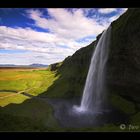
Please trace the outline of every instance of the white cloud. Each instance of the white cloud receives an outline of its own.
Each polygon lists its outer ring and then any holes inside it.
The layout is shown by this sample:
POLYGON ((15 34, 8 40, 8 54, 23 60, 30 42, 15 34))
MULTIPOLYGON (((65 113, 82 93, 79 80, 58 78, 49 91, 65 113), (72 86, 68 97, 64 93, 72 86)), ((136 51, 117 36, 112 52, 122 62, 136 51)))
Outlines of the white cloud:
MULTIPOLYGON (((16 53, 12 54, 4 53, 6 54, 0 53, 0 63, 12 63, 19 64, 42 63, 49 64, 61 61, 66 57, 73 54, 77 50, 82 47, 84 47, 89 44, 95 39, 93 36, 96 36, 109 26, 110 22, 116 18, 112 17, 109 19, 101 17, 100 23, 98 16, 91 16, 92 18, 87 17, 89 11, 94 15, 95 9, 71 9, 71 12, 66 9, 58 9, 60 8, 55 9, 49 8, 47 10, 51 18, 44 17, 42 13, 38 10, 28 10, 27 12, 28 18, 32 19, 36 23, 33 25, 45 29, 49 29, 50 32, 39 32, 34 30, 30 28, 20 28, 22 27, 13 28, 4 26, 0 26, 0 49, 17 50, 25 50, 29 52, 23 53, 16 53), (82 41, 76 41, 80 39, 82 41)), ((121 9, 119 15, 123 12, 121 9)))
POLYGON ((50 42, 55 41, 55 37, 56 39, 55 35, 54 35, 50 33, 37 32, 29 28, 12 28, 4 26, 0 26, 0 35, 4 36, 5 35, 12 37, 13 36, 15 38, 20 39, 18 38, 25 40, 33 40, 37 41, 50 42))
POLYGON ((54 8, 49 8, 48 11, 49 15, 53 18, 51 19, 43 18, 41 13, 39 12, 41 11, 33 10, 29 10, 27 11, 30 16, 30 18, 34 20, 36 26, 46 29, 46 28, 50 30, 53 33, 62 38, 69 39, 76 39, 83 38, 87 36, 94 35, 92 34, 96 35, 103 31, 107 26, 100 25, 96 20, 97 19, 93 19, 85 17, 84 12, 82 9, 75 10, 75 12, 73 13, 68 11, 68 10, 60 8, 52 9, 54 8))
POLYGON ((114 12, 118 11, 117 10, 117 8, 101 8, 97 11, 100 13, 104 14, 108 14, 114 12))
POLYGON ((114 21, 118 18, 119 18, 120 15, 116 15, 109 18, 110 23, 111 22, 114 21))
POLYGON ((122 15, 125 11, 126 13, 127 8, 122 8, 120 9, 119 9, 117 14, 113 16, 112 16, 108 19, 110 23, 111 22, 114 21, 120 17, 120 15, 122 15))
MULTIPOLYGON (((23 50, 30 51, 31 55, 34 56, 33 53, 40 53, 40 55, 46 55, 49 57, 45 57, 44 62, 46 61, 47 64, 53 63, 59 60, 60 61, 62 61, 66 57, 73 54, 76 50, 87 45, 92 40, 90 40, 86 42, 77 42, 73 40, 69 40, 64 38, 61 38, 51 33, 46 33, 38 32, 28 28, 22 29, 24 28, 18 28, 16 29, 4 26, 0 26, 0 49, 15 50, 23 50)), ((5 54, 3 59, 0 59, 0 63, 2 63, 8 61, 13 61, 10 59, 6 59, 6 58, 5 54), (5 59, 4 61, 2 60, 5 59)), ((15 60, 18 59, 18 57, 21 58, 18 54, 11 54, 11 55, 7 55, 9 56, 13 55, 13 56, 17 58, 11 58, 15 60)), ((32 60, 33 64, 36 61, 41 60, 33 57, 34 59, 29 59, 30 61, 32 60)), ((29 62, 27 57, 24 56, 24 53, 23 55, 28 62, 29 62)), ((28 57, 31 58, 31 57, 32 56, 28 57)))
POLYGON ((55 62, 59 62, 63 60, 65 58, 64 56, 60 54, 55 56, 55 55, 48 54, 42 53, 42 54, 35 52, 28 52, 24 53, 16 53, 12 54, 8 53, 5 53, 3 57, 3 55, 0 55, 0 64, 7 64, 12 63, 10 64, 25 65, 35 63, 47 64, 51 64, 55 62))
POLYGON ((119 10, 119 14, 122 14, 128 10, 128 8, 120 8, 119 10))

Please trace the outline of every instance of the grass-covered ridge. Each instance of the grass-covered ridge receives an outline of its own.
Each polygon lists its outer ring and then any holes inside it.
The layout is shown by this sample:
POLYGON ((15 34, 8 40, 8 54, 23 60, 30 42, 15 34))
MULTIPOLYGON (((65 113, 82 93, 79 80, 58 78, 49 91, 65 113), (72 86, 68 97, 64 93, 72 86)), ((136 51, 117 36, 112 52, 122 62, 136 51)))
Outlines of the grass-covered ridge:
POLYGON ((0 107, 0 131, 48 131, 57 130, 58 125, 55 119, 54 120, 53 111, 51 107, 50 107, 46 101, 42 100, 34 99, 29 99, 31 100, 27 100, 21 104, 11 104, 5 107, 0 107))
MULTIPOLYGON (((80 96, 82 95, 83 89, 85 82, 89 66, 91 57, 93 50, 95 47, 95 42, 93 42, 93 43, 86 47, 82 48, 75 53, 71 56, 67 57, 63 62, 64 63, 60 63, 58 68, 54 69, 56 72, 56 76, 59 76, 59 78, 54 82, 52 86, 49 87, 48 90, 43 93, 42 96, 44 96, 56 98, 56 97, 69 98, 73 97, 80 96)), ((54 66, 55 68, 55 65, 54 66)))

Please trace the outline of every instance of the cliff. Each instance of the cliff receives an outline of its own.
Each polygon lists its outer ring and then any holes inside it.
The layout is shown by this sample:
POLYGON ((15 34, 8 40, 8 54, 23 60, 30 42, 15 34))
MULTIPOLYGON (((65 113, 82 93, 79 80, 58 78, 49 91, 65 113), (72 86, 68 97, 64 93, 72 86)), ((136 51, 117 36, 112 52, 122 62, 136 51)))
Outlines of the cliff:
MULTIPOLYGON (((106 79, 108 90, 108 95, 109 102, 117 108, 127 113, 132 113, 139 112, 140 105, 140 25, 140 9, 135 9, 131 8, 133 9, 129 9, 115 21, 111 23, 112 28, 111 31, 111 37, 109 49, 109 55, 107 63, 107 68, 106 79)), ((77 96, 81 97, 83 92, 84 87, 87 74, 89 67, 92 54, 101 35, 101 33, 94 42, 87 46, 79 50, 71 56, 65 59, 60 67, 58 67, 56 76, 60 76, 49 89, 42 95, 46 95, 48 97, 57 97, 68 98, 77 96)))

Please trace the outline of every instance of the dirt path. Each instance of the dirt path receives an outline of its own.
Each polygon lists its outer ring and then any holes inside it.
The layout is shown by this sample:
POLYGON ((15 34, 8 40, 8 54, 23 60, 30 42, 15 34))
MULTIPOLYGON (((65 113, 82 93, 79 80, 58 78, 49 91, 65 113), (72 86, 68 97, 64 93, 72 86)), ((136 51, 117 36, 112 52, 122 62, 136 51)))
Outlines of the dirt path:
POLYGON ((21 94, 16 91, 10 90, 0 90, 0 92, 5 92, 9 93, 7 92, 11 93, 11 94, 3 97, 0 97, 0 99, 3 99, 9 97, 14 96, 18 94, 21 94), (13 92, 14 93, 12 93, 12 92, 13 92))
POLYGON ((0 90, 0 92, 8 92, 12 94, 2 97, 0 97, 0 99, 3 99, 9 97, 15 96, 20 94, 30 97, 35 97, 33 95, 29 95, 31 94, 24 92, 31 89, 26 89, 28 90, 19 91, 5 90, 0 90), (12 92, 14 93, 11 93, 12 92))
MULTIPOLYGON (((32 95, 27 92, 28 91, 34 88, 30 88, 31 89, 28 89, 21 91, 5 90, 0 90, 0 92, 8 92, 12 94, 2 97, 0 97, 0 99, 3 99, 9 97, 15 96, 21 94, 28 97, 32 98, 41 99, 45 99, 43 97, 39 97, 35 96, 32 95), (11 93, 12 92, 14 93, 11 93)), ((37 87, 33 87, 35 88, 37 87)))

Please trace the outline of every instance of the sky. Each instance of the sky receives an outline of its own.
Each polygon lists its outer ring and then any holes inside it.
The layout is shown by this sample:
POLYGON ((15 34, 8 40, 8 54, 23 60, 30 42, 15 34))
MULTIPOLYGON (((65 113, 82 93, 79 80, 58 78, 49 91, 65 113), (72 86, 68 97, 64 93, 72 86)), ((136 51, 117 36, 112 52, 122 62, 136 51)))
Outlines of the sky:
POLYGON ((46 64, 50 64, 62 61, 67 57, 70 56, 74 53, 79 49, 88 45, 95 40, 97 35, 101 33, 106 29, 107 29, 111 22, 115 20, 127 10, 127 8, 0 8, 0 64, 9 64, 24 65, 28 65, 34 63, 46 64))

